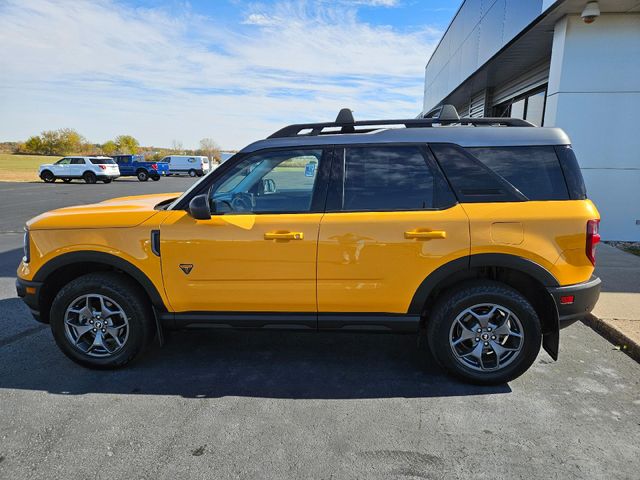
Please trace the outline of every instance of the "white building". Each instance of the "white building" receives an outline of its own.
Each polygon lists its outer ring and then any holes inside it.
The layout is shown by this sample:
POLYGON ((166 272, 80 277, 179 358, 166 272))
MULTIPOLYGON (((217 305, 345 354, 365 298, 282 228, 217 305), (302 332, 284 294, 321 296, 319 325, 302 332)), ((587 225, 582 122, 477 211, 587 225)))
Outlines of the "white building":
POLYGON ((640 0, 601 0, 594 2, 570 0, 464 0, 426 66, 423 115, 427 115, 441 104, 454 104, 462 116, 510 116, 524 118, 537 125, 562 127, 569 135, 583 171, 589 197, 596 203, 602 216, 601 231, 603 238, 611 240, 640 240, 640 0), (584 19, 583 14, 596 13, 600 14, 584 19))

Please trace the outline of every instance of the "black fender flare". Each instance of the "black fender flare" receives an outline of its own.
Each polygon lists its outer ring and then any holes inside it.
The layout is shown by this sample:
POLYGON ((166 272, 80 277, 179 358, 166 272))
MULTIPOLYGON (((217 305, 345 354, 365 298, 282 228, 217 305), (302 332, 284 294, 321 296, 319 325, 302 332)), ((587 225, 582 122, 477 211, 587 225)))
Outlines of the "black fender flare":
POLYGON ((427 276, 419 286, 414 294, 407 313, 414 314, 421 314, 427 299, 434 289, 445 279, 455 273, 467 271, 473 268, 482 267, 504 267, 519 271, 529 275, 546 287, 558 287, 559 283, 551 273, 542 266, 528 259, 519 256, 507 254, 476 254, 455 259, 439 267, 427 276))
POLYGON ((407 313, 416 314, 421 314, 427 299, 434 289, 446 278, 456 273, 466 271, 480 267, 505 267, 525 273, 539 282, 546 287, 560 287, 558 281, 547 269, 533 261, 526 258, 504 253, 481 253, 474 255, 469 255, 457 258, 437 268, 426 277, 418 287, 411 300, 407 313))
POLYGON ((48 277, 60 268, 74 264, 91 263, 98 263, 121 271, 129 275, 140 285, 150 298, 154 309, 164 312, 167 310, 163 300, 154 284, 147 276, 144 272, 126 260, 109 253, 94 251, 76 251, 60 255, 50 260, 40 267, 34 276, 33 281, 45 283, 48 277))
MULTIPOLYGON (((516 255, 506 254, 476 254, 455 259, 439 267, 426 277, 416 290, 409 306, 407 313, 421 315, 431 293, 448 277, 454 274, 467 271, 479 267, 503 267, 522 272, 536 280, 547 289, 560 286, 559 282, 547 269, 533 261, 516 255)), ((549 329, 543 336, 543 346, 553 359, 557 361, 559 346, 559 316, 557 306, 553 297, 549 292, 550 299, 553 307, 551 314, 549 329)))

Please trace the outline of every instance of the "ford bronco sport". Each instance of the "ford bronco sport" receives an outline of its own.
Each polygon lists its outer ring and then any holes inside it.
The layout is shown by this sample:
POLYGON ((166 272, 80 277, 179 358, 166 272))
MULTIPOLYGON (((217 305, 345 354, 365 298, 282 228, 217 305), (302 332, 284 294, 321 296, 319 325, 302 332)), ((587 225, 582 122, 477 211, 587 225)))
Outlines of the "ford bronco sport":
POLYGON ((542 347, 557 360, 560 329, 590 312, 599 296, 600 280, 593 276, 600 215, 586 195, 584 183, 568 137, 558 128, 539 128, 516 118, 458 118, 456 112, 427 119, 355 121, 345 108, 335 122, 292 125, 248 146, 184 193, 129 197, 51 211, 27 222, 24 258, 18 269, 17 289, 37 320, 50 324, 57 345, 71 359, 90 368, 119 368, 138 356, 156 335, 162 340, 162 330, 187 327, 284 328, 317 331, 382 331, 424 334, 436 361, 449 372, 470 382, 489 384, 510 381, 529 368, 542 347))

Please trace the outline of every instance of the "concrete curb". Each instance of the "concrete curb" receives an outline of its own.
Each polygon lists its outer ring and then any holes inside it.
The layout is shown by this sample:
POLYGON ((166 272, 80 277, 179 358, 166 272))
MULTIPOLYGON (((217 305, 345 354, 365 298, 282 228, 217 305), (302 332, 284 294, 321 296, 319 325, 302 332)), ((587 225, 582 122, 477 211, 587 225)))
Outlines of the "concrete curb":
POLYGON ((622 331, 606 321, 590 314, 582 320, 583 323, 597 332, 625 353, 635 360, 640 363, 640 344, 629 337, 622 331))

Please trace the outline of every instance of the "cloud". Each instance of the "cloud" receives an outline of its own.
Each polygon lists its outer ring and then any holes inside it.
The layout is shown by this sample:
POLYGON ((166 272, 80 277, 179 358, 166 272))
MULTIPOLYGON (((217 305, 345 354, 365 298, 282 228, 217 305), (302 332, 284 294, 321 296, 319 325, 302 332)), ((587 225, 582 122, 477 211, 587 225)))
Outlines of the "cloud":
POLYGON ((243 24, 252 25, 267 26, 271 26, 275 24, 275 19, 271 18, 267 15, 258 13, 254 13, 247 16, 247 18, 243 22, 243 24))
MULTIPOLYGON (((332 119, 341 107, 350 106, 360 118, 414 116, 421 108, 424 66, 441 33, 433 28, 405 31, 388 26, 378 26, 359 21, 357 6, 340 3, 278 3, 270 6, 252 5, 239 23, 231 24, 226 20, 194 14, 188 7, 177 12, 163 8, 134 8, 108 0, 89 2, 35 0, 9 0, 0 4, 0 91, 0 136, 4 139, 22 139, 43 129, 72 126, 94 141, 101 142, 120 133, 132 133, 144 144, 169 145, 176 138, 187 146, 196 146, 200 138, 213 137, 226 148, 239 148, 251 141, 263 137, 287 123, 332 119)), ((364 3, 388 6, 396 2, 375 0, 364 3)))
POLYGON ((358 5, 363 5, 375 7, 394 7, 399 4, 399 0, 352 0, 351 4, 352 3, 358 5))

